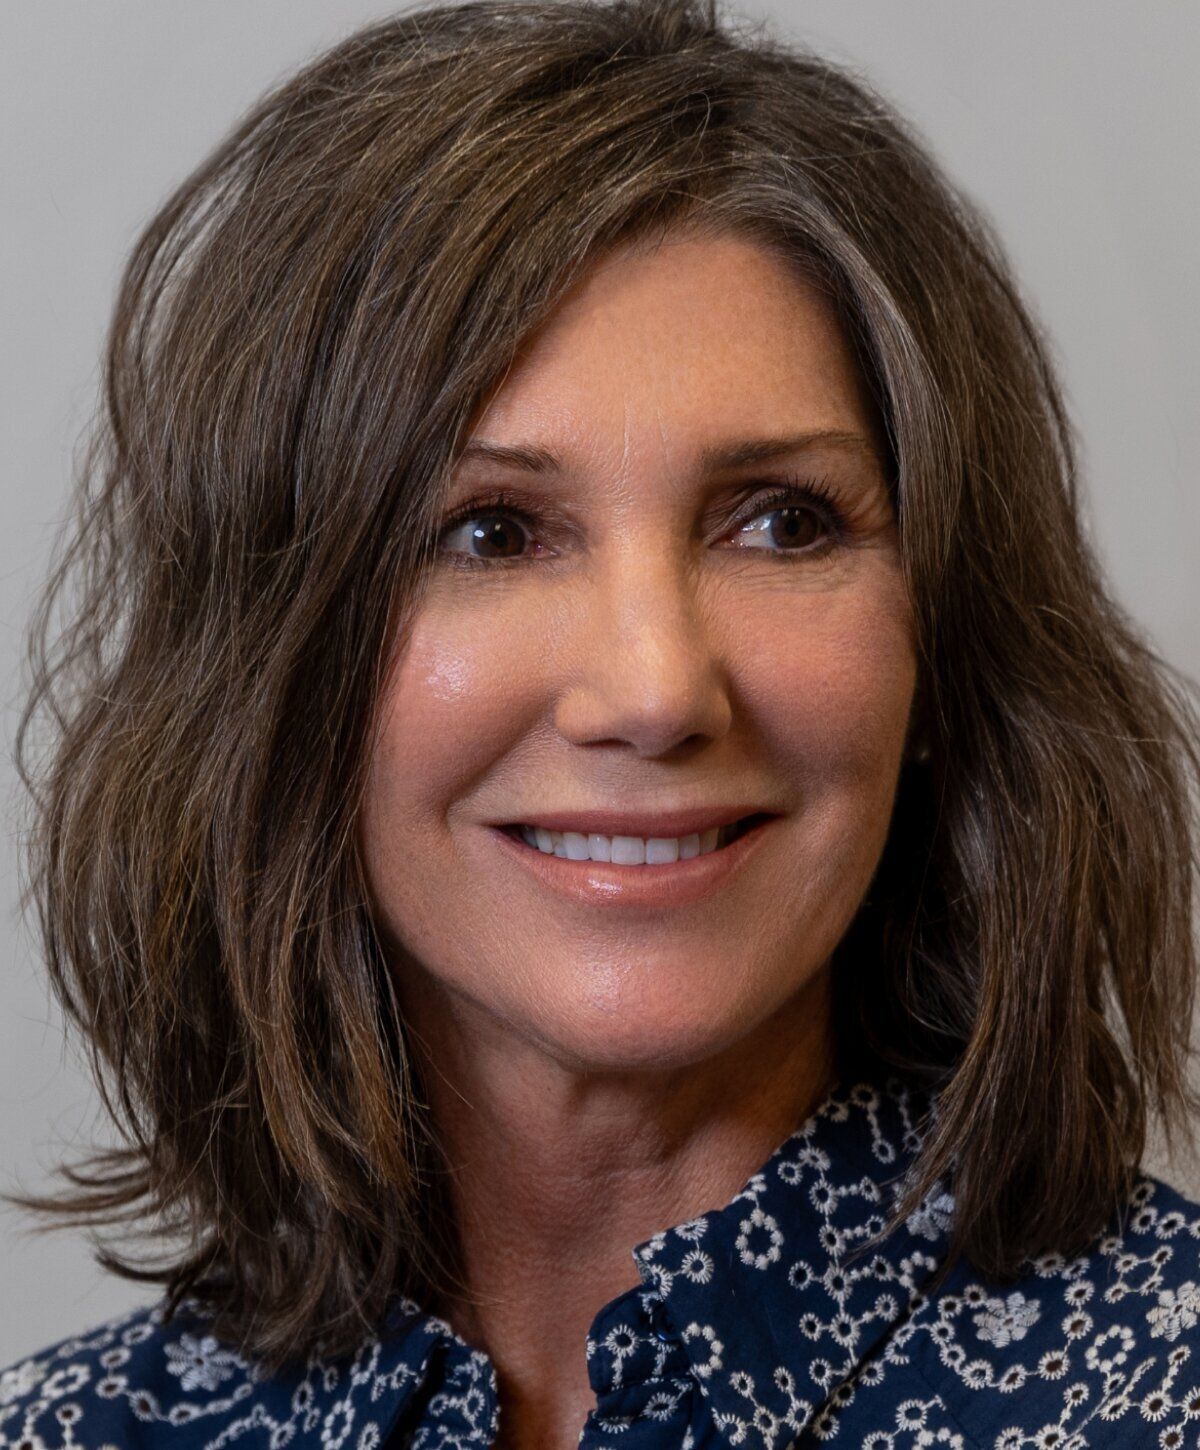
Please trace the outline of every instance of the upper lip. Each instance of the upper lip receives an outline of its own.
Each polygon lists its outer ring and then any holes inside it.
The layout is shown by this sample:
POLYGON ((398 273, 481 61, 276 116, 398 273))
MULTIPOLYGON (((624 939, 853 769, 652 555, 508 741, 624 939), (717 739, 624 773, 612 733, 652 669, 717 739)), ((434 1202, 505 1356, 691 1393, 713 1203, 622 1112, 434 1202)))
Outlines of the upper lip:
POLYGON ((737 821, 749 815, 764 813, 763 808, 753 804, 733 804, 728 806, 712 805, 670 811, 644 812, 605 808, 555 811, 536 811, 528 816, 502 823, 540 826, 548 830, 603 834, 609 836, 626 835, 647 838, 683 837, 737 821))

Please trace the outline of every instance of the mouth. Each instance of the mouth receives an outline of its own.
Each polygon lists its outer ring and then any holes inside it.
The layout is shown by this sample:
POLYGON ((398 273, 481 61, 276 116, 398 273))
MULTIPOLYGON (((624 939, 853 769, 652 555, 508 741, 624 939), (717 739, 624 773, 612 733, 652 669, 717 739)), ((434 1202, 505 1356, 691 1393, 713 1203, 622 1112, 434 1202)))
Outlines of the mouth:
POLYGON ((723 851, 742 837, 758 829, 773 817, 769 812, 756 812, 724 825, 683 837, 669 838, 650 838, 552 830, 525 823, 510 823, 497 828, 524 848, 544 855, 579 861, 591 861, 610 865, 652 868, 723 851))
POLYGON ((770 851, 771 825, 780 821, 778 813, 758 812, 683 838, 598 837, 593 833, 555 831, 518 822, 488 827, 504 858, 547 890, 576 906, 607 912, 631 913, 639 920, 661 922, 663 912, 698 905, 718 894, 734 890, 737 882, 772 879, 754 872, 751 863, 770 851))

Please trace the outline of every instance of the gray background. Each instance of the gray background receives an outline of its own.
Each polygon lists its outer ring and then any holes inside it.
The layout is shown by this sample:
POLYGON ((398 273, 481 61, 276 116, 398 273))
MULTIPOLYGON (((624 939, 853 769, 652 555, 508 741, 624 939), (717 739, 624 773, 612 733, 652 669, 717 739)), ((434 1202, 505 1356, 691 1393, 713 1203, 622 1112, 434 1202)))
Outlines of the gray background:
MULTIPOLYGON (((1200 362, 1200 315, 1194 290, 1200 215, 1196 174, 1200 7, 1191 0, 1092 3, 1034 0, 815 0, 793 4, 744 0, 736 7, 863 69, 919 126, 951 171, 996 219, 1033 305, 1050 329, 1083 445, 1089 526, 1118 596, 1169 661, 1200 676, 1200 500, 1194 478, 1200 438, 1195 382, 1200 362)), ((99 351, 120 266, 140 225, 265 87, 359 25, 396 7, 347 0, 12 0, 0 10, 0 218, 2 473, 0 477, 0 668, 4 676, 6 830, 0 862, 0 1178, 36 1186, 64 1147, 79 1146, 97 1127, 96 1100, 49 999, 28 928, 17 919, 18 797, 9 761, 20 688, 21 631, 66 499, 74 452, 96 398, 99 351)), ((150 1297, 98 1270, 80 1234, 33 1235, 21 1214, 0 1211, 0 1365, 150 1297)), ((1157 1143, 1145 1166, 1200 1197, 1200 1178, 1191 1165, 1168 1162, 1157 1143)))

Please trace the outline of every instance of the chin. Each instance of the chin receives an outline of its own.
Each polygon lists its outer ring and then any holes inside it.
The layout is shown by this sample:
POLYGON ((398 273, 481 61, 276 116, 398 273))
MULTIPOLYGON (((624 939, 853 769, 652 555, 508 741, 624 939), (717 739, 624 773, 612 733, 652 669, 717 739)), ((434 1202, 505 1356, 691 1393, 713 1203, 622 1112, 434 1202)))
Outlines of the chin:
POLYGON ((577 1071, 647 1071, 681 1069, 718 1055, 752 1031, 760 1016, 731 1000, 730 992, 714 993, 682 988, 676 993, 641 993, 629 991, 628 968, 614 968, 611 981, 593 984, 593 990, 581 999, 556 1005, 560 1008, 549 1017, 544 1004, 537 1016, 537 1035, 545 1052, 577 1071))

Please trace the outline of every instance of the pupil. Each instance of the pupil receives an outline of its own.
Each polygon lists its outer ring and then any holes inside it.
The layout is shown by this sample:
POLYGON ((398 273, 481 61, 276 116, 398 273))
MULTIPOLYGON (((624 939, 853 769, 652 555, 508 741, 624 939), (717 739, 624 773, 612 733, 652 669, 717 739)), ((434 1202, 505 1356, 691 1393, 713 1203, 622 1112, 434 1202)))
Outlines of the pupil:
MULTIPOLYGON (((777 527, 772 530, 773 542, 782 543, 797 543, 797 528, 804 519, 811 525, 813 518, 812 512, 794 506, 790 506, 776 510, 776 519, 784 518, 788 521, 786 525, 781 531, 777 527), (781 532, 783 537, 778 537, 781 532)), ((798 532, 803 533, 802 525, 798 532)))
POLYGON ((502 520, 496 518, 488 524, 478 526, 472 530, 472 537, 477 542, 491 545, 498 541, 502 551, 506 542, 516 541, 508 538, 508 533, 502 520))

